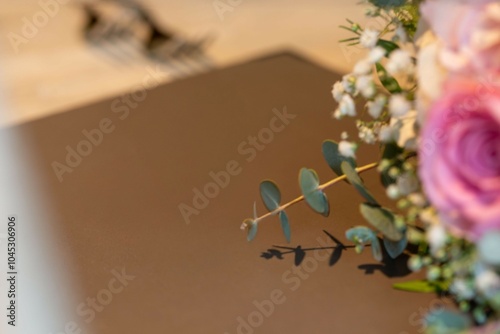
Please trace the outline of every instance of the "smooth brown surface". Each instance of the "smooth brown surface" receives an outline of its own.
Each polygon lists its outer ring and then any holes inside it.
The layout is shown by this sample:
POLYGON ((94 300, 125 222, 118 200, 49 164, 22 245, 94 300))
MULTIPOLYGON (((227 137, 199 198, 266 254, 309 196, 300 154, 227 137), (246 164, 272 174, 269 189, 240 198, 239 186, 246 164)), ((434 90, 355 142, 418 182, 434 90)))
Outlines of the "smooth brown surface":
MULTIPOLYGON (((401 292, 391 289, 393 283, 416 278, 407 274, 405 257, 390 266, 373 261, 369 248, 360 256, 349 247, 334 265, 330 265, 332 249, 308 251, 300 267, 301 273, 293 273, 294 254, 284 254, 281 260, 275 257, 266 260, 261 254, 276 245, 307 248, 334 247, 334 243, 324 230, 349 246, 344 236, 346 228, 365 223, 357 210, 362 198, 344 182, 328 190, 332 213, 328 219, 316 214, 303 203, 288 210, 292 229, 292 242, 287 246, 276 217, 262 221, 255 242, 247 243, 240 227, 241 220, 252 215, 252 203, 257 200, 259 213, 265 212, 257 194, 260 180, 271 178, 280 185, 285 201, 300 195, 297 183, 298 170, 303 167, 315 168, 323 182, 334 176, 322 158, 321 142, 328 138, 338 140, 342 131, 352 126, 352 121, 338 122, 330 119, 330 113, 335 106, 330 94, 331 86, 338 76, 290 54, 283 54, 180 81, 149 91, 145 100, 123 121, 112 110, 112 100, 24 125, 20 128, 33 139, 40 156, 40 174, 44 176, 60 218, 52 222, 61 233, 59 246, 73 257, 74 266, 67 269, 80 277, 83 301, 107 287, 113 269, 123 269, 137 277, 103 309, 89 325, 88 333, 238 333, 238 317, 247 318, 257 309, 253 302, 269 299, 273 290, 281 290, 285 299, 260 326, 244 333, 414 333, 420 330, 421 308, 427 309, 435 297, 401 292), (67 144, 74 148, 84 137, 81 130, 95 129, 103 118, 109 118, 115 127, 82 163, 60 183, 52 169, 52 161, 64 162, 67 144), (200 189, 211 180, 210 172, 223 170, 231 159, 237 161, 243 169, 207 206, 186 225, 178 207, 182 202, 191 205, 194 187, 200 189), (240 144, 269 125, 274 109, 282 110, 284 106, 296 117, 250 162, 237 149, 240 144)), ((375 172, 369 172, 363 177, 379 197, 383 198, 375 172)), ((362 164, 377 160, 377 149, 372 147, 360 154, 362 164)), ((85 322, 75 313, 75 320, 83 326, 85 322)))

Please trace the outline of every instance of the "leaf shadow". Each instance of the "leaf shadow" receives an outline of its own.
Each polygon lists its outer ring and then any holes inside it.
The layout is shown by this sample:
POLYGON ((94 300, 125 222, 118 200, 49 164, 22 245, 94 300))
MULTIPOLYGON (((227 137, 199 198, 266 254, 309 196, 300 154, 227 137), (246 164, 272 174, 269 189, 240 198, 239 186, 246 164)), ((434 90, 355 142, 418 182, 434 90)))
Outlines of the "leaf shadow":
POLYGON ((339 261, 342 256, 343 252, 349 248, 354 248, 354 246, 346 246, 340 241, 328 232, 324 230, 323 232, 336 244, 330 247, 324 247, 302 248, 301 244, 296 247, 292 247, 272 245, 275 248, 271 248, 261 254, 261 257, 267 260, 275 258, 279 260, 283 260, 286 255, 290 254, 294 254, 294 265, 299 267, 305 258, 307 252, 319 250, 325 250, 332 249, 333 251, 329 260, 329 266, 333 266, 339 261))
POLYGON ((407 263, 410 256, 404 253, 399 256, 395 259, 391 258, 385 250, 383 253, 383 258, 381 263, 371 264, 367 264, 359 265, 358 268, 365 271, 365 275, 371 275, 378 271, 379 271, 387 277, 392 278, 405 277, 411 274, 412 272, 408 267, 407 263))

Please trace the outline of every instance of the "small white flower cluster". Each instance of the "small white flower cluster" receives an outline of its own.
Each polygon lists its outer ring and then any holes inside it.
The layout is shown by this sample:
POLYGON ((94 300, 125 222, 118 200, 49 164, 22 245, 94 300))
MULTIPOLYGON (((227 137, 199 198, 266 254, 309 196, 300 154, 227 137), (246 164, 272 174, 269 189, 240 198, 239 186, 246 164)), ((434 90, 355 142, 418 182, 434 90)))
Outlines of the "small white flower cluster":
POLYGON ((392 52, 389 57, 386 67, 387 72, 392 75, 395 76, 402 74, 410 75, 414 75, 416 69, 412 58, 409 52, 403 49, 399 49, 392 52))
POLYGON ((400 118, 406 116, 408 112, 412 109, 412 105, 410 101, 402 94, 395 94, 390 97, 389 105, 389 109, 390 113, 393 117, 400 118))
POLYGON ((347 132, 343 132, 341 135, 341 140, 339 143, 339 147, 338 145, 339 152, 342 156, 355 159, 356 157, 355 153, 358 147, 356 143, 348 141, 348 136, 347 132))
POLYGON ((359 139, 363 142, 367 144, 375 144, 377 141, 378 134, 382 123, 380 122, 365 123, 365 122, 358 120, 357 122, 357 126, 359 139))
POLYGON ((379 31, 366 29, 360 37, 360 43, 371 49, 369 55, 355 64, 353 72, 344 76, 341 81, 336 82, 333 87, 332 92, 333 98, 339 103, 338 107, 333 114, 333 118, 340 119, 346 116, 355 117, 357 113, 354 99, 360 95, 366 99, 370 100, 371 104, 369 108, 369 112, 374 118, 378 118, 382 112, 387 102, 387 98, 382 95, 377 95, 377 88, 374 78, 374 65, 378 62, 386 55, 386 51, 382 47, 376 46, 378 41, 379 31))
MULTIPOLYGON (((415 144, 416 142, 411 139, 417 136, 413 131, 413 122, 408 118, 413 118, 414 104, 405 93, 393 94, 388 96, 384 88, 380 89, 377 85, 378 80, 375 72, 376 64, 381 63, 387 55, 386 70, 390 76, 402 76, 408 78, 413 78, 415 71, 414 61, 410 52, 402 49, 396 49, 388 55, 386 49, 378 45, 381 32, 367 28, 360 33, 359 43, 369 50, 368 55, 355 64, 352 73, 345 75, 342 80, 335 83, 332 90, 333 98, 338 102, 338 106, 331 116, 337 119, 341 119, 345 117, 358 117, 355 101, 356 97, 362 97, 367 100, 365 105, 366 111, 375 121, 367 123, 358 122, 359 139, 364 143, 373 144, 378 142, 387 143, 396 142, 400 147, 411 148, 407 143, 415 144)), ((403 28, 397 30, 393 39, 403 43, 408 39, 403 28)), ((406 81, 414 82, 413 79, 406 81)))

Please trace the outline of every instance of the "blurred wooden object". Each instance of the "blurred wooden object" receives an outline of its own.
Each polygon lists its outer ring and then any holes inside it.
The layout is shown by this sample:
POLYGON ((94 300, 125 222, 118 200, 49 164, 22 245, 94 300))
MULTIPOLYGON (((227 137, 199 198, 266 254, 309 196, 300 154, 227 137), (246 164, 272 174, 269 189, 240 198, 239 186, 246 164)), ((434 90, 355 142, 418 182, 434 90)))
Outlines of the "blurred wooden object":
MULTIPOLYGON (((88 22, 79 2, 68 0, 19 0, 14 2, 1 2, 0 7, 0 76, 4 90, 4 96, 11 108, 0 117, 0 125, 18 123, 64 111, 76 106, 126 92, 138 86, 151 71, 156 71, 164 82, 206 70, 205 66, 178 61, 167 66, 161 65, 117 41, 110 42, 110 48, 89 46, 81 30, 88 22)), ((351 0, 316 0, 292 2, 284 0, 246 0, 229 2, 225 0, 212 1, 192 0, 179 1, 169 0, 149 0, 140 2, 163 28, 172 28, 186 36, 192 36, 195 40, 198 36, 215 35, 215 41, 208 51, 208 57, 213 65, 218 67, 243 62, 258 56, 284 49, 292 49, 327 67, 346 72, 361 54, 360 49, 345 53, 337 41, 348 34, 337 27, 348 17, 363 22, 363 10, 351 0)))

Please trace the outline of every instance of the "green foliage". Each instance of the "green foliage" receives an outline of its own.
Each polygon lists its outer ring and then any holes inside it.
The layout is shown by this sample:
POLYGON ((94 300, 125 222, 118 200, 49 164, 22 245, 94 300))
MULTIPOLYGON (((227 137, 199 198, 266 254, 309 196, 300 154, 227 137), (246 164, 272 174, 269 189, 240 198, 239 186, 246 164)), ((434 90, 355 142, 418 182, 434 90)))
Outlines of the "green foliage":
POLYGON ((394 284, 393 287, 398 290, 421 293, 439 293, 448 289, 448 283, 442 282, 432 282, 425 280, 414 280, 416 281, 411 281, 399 283, 394 284))
POLYGON ((318 189, 319 183, 319 179, 317 174, 313 169, 301 168, 299 175, 299 184, 303 195, 306 201, 313 210, 325 216, 328 216, 330 211, 329 207, 329 203, 327 198, 323 191, 318 189))
POLYGON ((247 232, 247 241, 252 241, 255 237, 257 233, 258 225, 259 224, 252 219, 246 219, 243 223, 243 225, 245 228, 247 232))
POLYGON ((395 143, 386 143, 383 149, 382 160, 386 160, 391 162, 388 167, 381 171, 381 180, 382 184, 386 187, 396 182, 396 179, 390 176, 389 173, 390 167, 400 167, 402 163, 400 162, 398 157, 404 152, 404 149, 400 147, 395 143))
POLYGON ((340 154, 338 147, 338 143, 334 141, 330 140, 325 140, 322 145, 322 152, 324 157, 330 168, 339 176, 345 175, 344 174, 341 168, 341 163, 345 161, 351 165, 354 169, 356 166, 356 161, 352 158, 346 157, 340 154))
POLYGON ((384 88, 385 88, 392 94, 398 94, 403 92, 403 91, 396 79, 390 75, 389 75, 384 66, 379 63, 376 63, 376 68, 378 77, 384 88))
POLYGON ((369 0, 369 2, 377 7, 382 8, 391 8, 404 6, 407 2, 407 0, 369 0))
POLYGON ((279 214, 279 217, 284 234, 287 241, 289 243, 291 239, 291 232, 289 224, 289 220, 287 215, 285 211, 281 211, 279 214))
POLYGON ((370 228, 363 226, 357 226, 346 231, 346 238, 356 244, 356 251, 361 252, 366 244, 371 244, 372 248, 372 254, 374 258, 378 261, 382 261, 382 252, 379 240, 374 232, 370 228))
POLYGON ((401 7, 394 9, 395 13, 409 37, 413 39, 417 30, 420 18, 420 15, 418 3, 422 1, 418 0, 415 0, 410 3, 401 7))
POLYGON ((395 43, 394 42, 383 39, 379 39, 377 43, 377 46, 379 46, 386 50, 386 55, 389 56, 394 50, 399 49, 399 46, 395 43))
POLYGON ((383 258, 382 251, 379 239, 376 237, 372 239, 371 247, 372 251, 372 254, 375 260, 380 261, 382 261, 383 258))
POLYGON ((354 242, 358 244, 365 244, 370 242, 374 236, 375 236, 373 232, 370 228, 363 226, 357 226, 346 231, 346 238, 349 240, 354 242))
POLYGON ((408 241, 405 235, 401 240, 397 241, 392 241, 386 237, 385 236, 383 240, 385 248, 387 252, 392 259, 396 258, 403 253, 406 248, 408 244, 408 241))
POLYGON ((351 164, 344 160, 341 164, 341 168, 342 172, 346 175, 347 179, 365 199, 371 204, 378 205, 376 200, 366 188, 362 180, 356 171, 351 164))
POLYGON ((280 205, 281 199, 281 194, 279 188, 273 181, 267 180, 260 183, 260 193, 262 200, 269 211, 273 211, 277 209, 280 205))
POLYGON ((391 241, 397 242, 403 239, 403 234, 397 227, 395 223, 395 218, 393 214, 388 210, 381 207, 377 206, 367 203, 363 203, 360 207, 360 211, 364 218, 372 225, 391 241))
POLYGON ((473 324, 472 320, 467 315, 455 311, 447 310, 437 310, 427 315, 426 319, 427 329, 426 333, 431 334, 453 334, 460 333, 469 329, 473 324))

